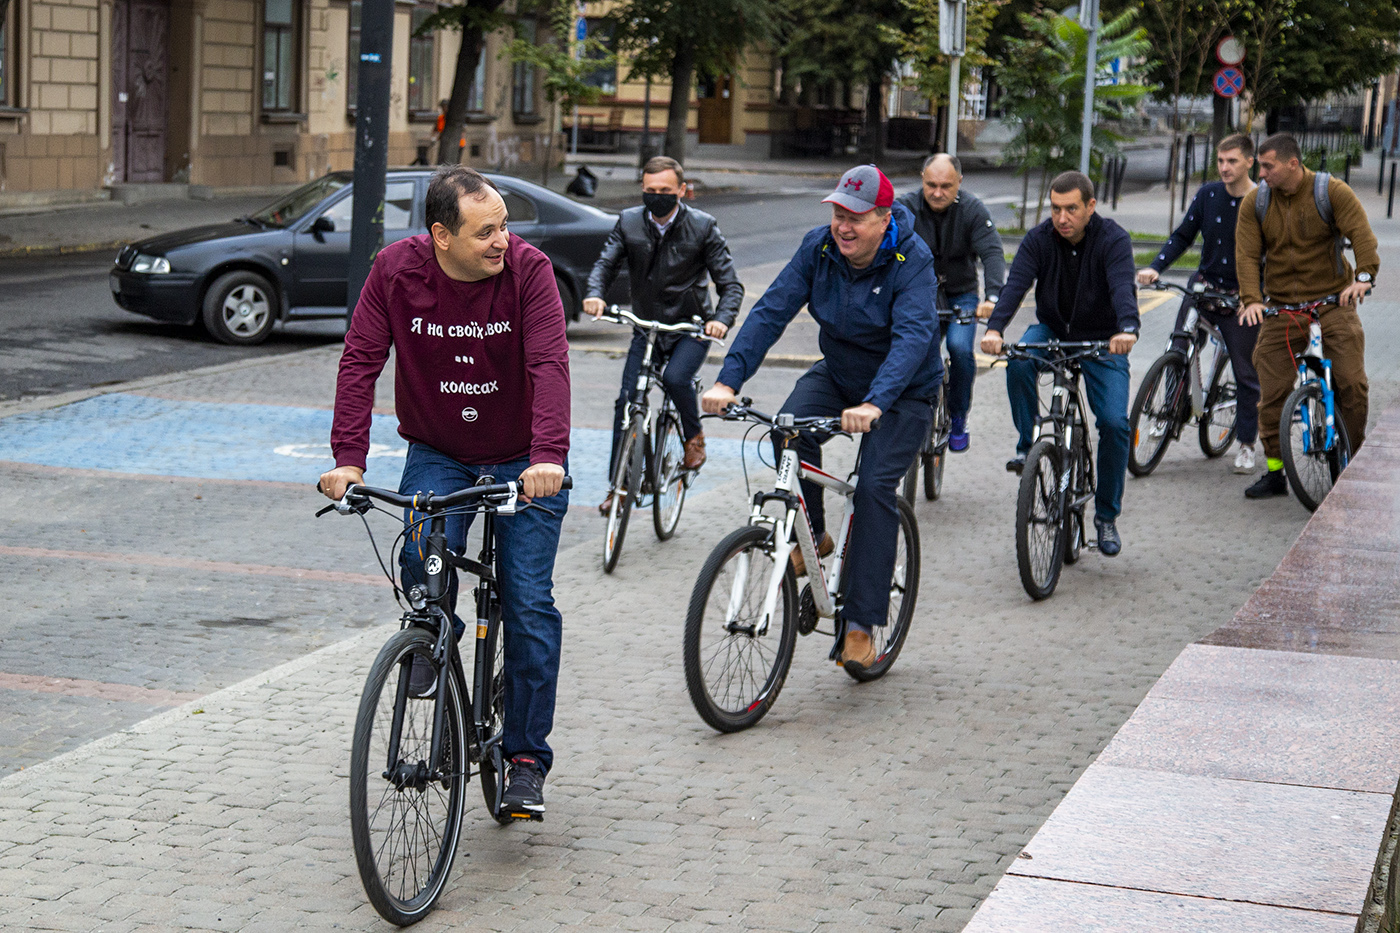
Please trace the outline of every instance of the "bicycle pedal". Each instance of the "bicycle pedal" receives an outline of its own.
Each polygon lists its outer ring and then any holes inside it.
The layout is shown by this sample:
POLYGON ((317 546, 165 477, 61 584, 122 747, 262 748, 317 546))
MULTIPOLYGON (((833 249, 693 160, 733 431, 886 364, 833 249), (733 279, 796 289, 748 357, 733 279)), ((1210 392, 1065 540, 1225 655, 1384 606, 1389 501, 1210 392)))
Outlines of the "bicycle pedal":
POLYGON ((544 818, 544 811, 532 811, 520 810, 518 811, 505 811, 497 818, 512 822, 518 822, 531 821, 542 822, 544 818))

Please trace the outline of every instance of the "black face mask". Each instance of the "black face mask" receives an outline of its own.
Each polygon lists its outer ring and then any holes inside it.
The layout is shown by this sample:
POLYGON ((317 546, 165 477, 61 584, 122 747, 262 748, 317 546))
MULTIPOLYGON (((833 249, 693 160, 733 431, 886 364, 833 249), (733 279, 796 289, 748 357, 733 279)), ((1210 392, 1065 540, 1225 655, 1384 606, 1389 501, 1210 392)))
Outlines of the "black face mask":
POLYGON ((642 195, 644 205, 651 214, 659 219, 668 216, 678 203, 678 195, 674 194, 653 193, 647 192, 642 195))

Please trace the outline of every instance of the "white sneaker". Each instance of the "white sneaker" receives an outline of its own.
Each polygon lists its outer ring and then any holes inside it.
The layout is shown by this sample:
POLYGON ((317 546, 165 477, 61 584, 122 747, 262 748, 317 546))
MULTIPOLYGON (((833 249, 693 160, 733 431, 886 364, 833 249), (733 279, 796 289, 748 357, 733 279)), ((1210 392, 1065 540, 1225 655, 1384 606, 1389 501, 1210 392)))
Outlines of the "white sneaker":
POLYGON ((1256 468, 1254 447, 1250 446, 1241 445, 1238 450, 1234 463, 1234 472, 1238 474, 1252 474, 1256 468))

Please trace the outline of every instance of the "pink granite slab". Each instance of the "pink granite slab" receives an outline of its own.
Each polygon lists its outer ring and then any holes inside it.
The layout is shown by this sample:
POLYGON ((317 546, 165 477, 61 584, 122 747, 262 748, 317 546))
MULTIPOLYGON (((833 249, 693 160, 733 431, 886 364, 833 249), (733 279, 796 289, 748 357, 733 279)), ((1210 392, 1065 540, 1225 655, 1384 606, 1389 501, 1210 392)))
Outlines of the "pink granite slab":
POLYGON ((1357 916, 1295 909, 1008 875, 999 882, 962 933, 1205 933, 1353 933, 1357 916))
POLYGON ((1099 764, 1235 779, 1385 793, 1395 792, 1400 773, 1400 661, 1191 645, 1180 655, 1101 754, 1099 764))
POLYGON ((1362 905, 1392 801, 1390 795, 1228 780, 1094 764, 1081 777, 1024 851, 1033 858, 1013 860, 1009 874, 1338 913, 1357 913, 1362 905))

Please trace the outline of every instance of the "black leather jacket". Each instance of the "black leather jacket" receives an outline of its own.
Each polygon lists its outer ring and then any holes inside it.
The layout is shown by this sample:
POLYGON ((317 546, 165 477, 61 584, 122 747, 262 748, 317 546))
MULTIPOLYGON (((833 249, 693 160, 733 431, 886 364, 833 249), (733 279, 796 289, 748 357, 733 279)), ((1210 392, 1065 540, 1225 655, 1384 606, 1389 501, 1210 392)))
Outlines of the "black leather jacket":
POLYGON ((735 273, 727 245, 713 216, 681 203, 663 238, 642 206, 623 210, 590 274, 585 297, 602 298, 612 283, 624 254, 628 263, 633 312, 640 317, 670 324, 689 320, 696 315, 732 326, 740 309, 744 290, 735 273), (707 275, 714 280, 719 297, 717 307, 711 307, 707 275))

